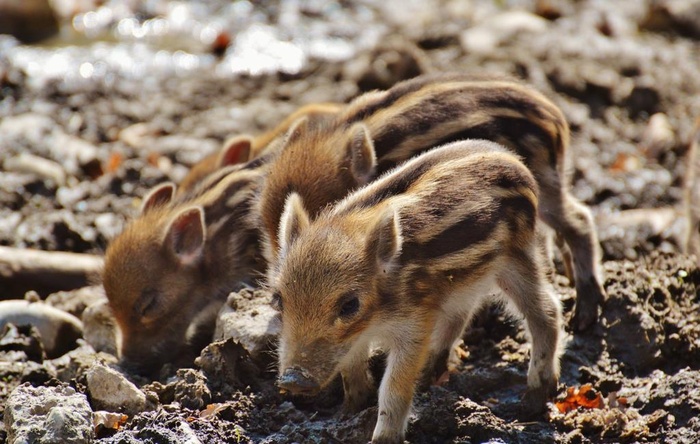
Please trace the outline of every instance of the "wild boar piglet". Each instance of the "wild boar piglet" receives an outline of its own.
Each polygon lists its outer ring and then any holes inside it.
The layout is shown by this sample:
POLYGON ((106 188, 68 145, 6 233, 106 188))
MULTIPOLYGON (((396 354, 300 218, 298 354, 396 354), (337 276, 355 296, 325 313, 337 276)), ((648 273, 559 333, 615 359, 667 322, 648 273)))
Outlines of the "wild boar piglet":
POLYGON ((561 248, 568 277, 575 283, 577 296, 572 326, 576 330, 583 330, 596 322, 599 308, 605 297, 599 261, 600 254, 595 225, 589 209, 571 195, 569 175, 569 127, 561 110, 540 92, 518 81, 509 78, 452 73, 417 77, 398 84, 386 91, 374 91, 360 96, 351 102, 333 119, 324 125, 296 125, 272 167, 263 189, 259 204, 265 235, 265 255, 271 262, 278 251, 276 235, 286 196, 293 191, 301 196, 312 219, 328 204, 341 199, 354 189, 367 183, 393 167, 433 147, 464 139, 485 139, 500 143, 519 156, 534 175, 540 190, 539 217, 556 232, 558 244, 561 248))
POLYGON ((451 349, 478 307, 494 298, 509 301, 524 318, 533 341, 524 406, 534 413, 542 411, 559 378, 558 350, 561 315, 558 299, 545 282, 535 235, 537 212, 537 184, 532 174, 518 158, 496 143, 473 139, 446 145, 422 154, 353 193, 312 220, 300 195, 293 193, 287 198, 278 233, 280 249, 268 276, 275 306, 281 313, 282 329, 279 341, 279 387, 292 393, 314 395, 340 373, 343 378, 345 409, 354 410, 365 405, 372 386, 367 364, 369 349, 377 345, 387 352, 387 365, 379 390, 379 414, 372 438, 373 443, 395 443, 403 440, 415 387, 423 369, 451 349))
POLYGON ((266 266, 259 249, 260 235, 256 222, 251 219, 251 207, 254 196, 264 177, 265 159, 257 159, 245 164, 231 166, 214 173, 186 195, 175 197, 175 185, 168 183, 157 186, 144 199, 141 215, 134 220, 108 245, 103 274, 103 283, 110 306, 115 316, 120 332, 120 353, 123 365, 139 373, 155 374, 166 362, 186 363, 200 348, 211 340, 215 316, 230 291, 242 282, 249 281, 261 275, 266 266))

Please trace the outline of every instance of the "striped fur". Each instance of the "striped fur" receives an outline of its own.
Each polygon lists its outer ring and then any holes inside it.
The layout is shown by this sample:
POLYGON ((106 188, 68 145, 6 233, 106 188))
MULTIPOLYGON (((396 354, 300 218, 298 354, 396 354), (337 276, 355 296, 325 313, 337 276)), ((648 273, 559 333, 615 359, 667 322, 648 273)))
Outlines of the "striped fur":
POLYGON ((193 166, 179 185, 177 192, 182 195, 193 189, 210 174, 229 165, 237 163, 243 163, 263 155, 271 150, 275 150, 275 143, 284 136, 291 126, 301 118, 305 118, 317 122, 330 119, 342 109, 342 105, 333 103, 315 103, 301 107, 287 117, 276 127, 256 137, 241 135, 232 137, 225 141, 221 149, 205 157, 199 162, 193 166))
POLYGON ((435 149, 413 159, 345 198, 311 222, 297 193, 289 196, 280 225, 280 258, 269 274, 269 283, 281 312, 282 330, 279 345, 280 387, 293 392, 313 394, 329 383, 338 371, 344 378, 346 408, 354 409, 364 405, 371 387, 366 366, 370 346, 377 345, 388 351, 387 369, 379 389, 379 415, 372 442, 402 442, 415 385, 423 368, 431 368, 436 360, 450 350, 477 308, 497 289, 524 315, 532 337, 533 352, 528 377, 527 408, 541 412, 558 379, 558 338, 561 320, 559 303, 545 283, 536 241, 537 185, 531 173, 515 156, 493 142, 471 140, 459 142, 435 149))
POLYGON ((551 101, 533 89, 510 79, 479 77, 456 74, 443 74, 416 78, 400 83, 388 91, 368 93, 355 99, 329 124, 314 127, 301 125, 290 138, 272 167, 261 196, 259 207, 265 231, 265 254, 269 261, 274 261, 279 245, 275 237, 286 196, 291 192, 298 192, 313 219, 326 205, 344 197, 347 193, 400 163, 433 147, 454 141, 473 138, 488 139, 502 144, 520 156, 533 173, 541 192, 540 217, 555 230, 564 249, 566 264, 571 279, 575 276, 578 299, 573 323, 575 329, 584 329, 596 321, 600 304, 605 296, 600 280, 599 249, 595 227, 589 210, 572 196, 565 168, 568 153, 569 129, 563 114, 551 101))
POLYGON ((187 194, 173 198, 174 188, 172 184, 161 185, 147 196, 141 215, 110 243, 106 253, 103 282, 109 302, 121 332, 120 354, 125 365, 140 373, 157 371, 163 363, 195 357, 187 354, 201 344, 189 344, 190 335, 202 328, 213 330, 214 316, 234 286, 263 274, 265 263, 260 254, 260 234, 257 223, 251 219, 251 207, 255 194, 261 185, 267 165, 263 159, 219 170, 187 194))

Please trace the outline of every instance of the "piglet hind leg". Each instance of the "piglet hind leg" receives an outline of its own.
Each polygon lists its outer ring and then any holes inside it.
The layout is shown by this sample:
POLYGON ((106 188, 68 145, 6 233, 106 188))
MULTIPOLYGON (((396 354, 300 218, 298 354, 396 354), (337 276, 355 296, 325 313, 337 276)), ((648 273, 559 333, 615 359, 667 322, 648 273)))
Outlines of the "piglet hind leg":
POLYGON ((395 444, 403 442, 408 419, 416 384, 427 359, 430 337, 435 322, 430 316, 419 321, 411 320, 396 328, 401 332, 396 332, 392 340, 387 360, 387 366, 379 389, 378 412, 378 417, 372 438, 372 444, 395 444))
POLYGON ((558 236, 562 237, 570 249, 573 261, 574 275, 576 290, 576 304, 572 324, 573 330, 582 331, 596 323, 598 319, 598 311, 606 297, 601 281, 602 275, 600 268, 600 250, 595 225, 589 209, 574 198, 568 190, 562 188, 558 181, 551 183, 541 180, 539 213, 542 219, 556 231, 558 236))
POLYGON ((477 309, 481 307, 489 292, 487 288, 475 288, 466 294, 457 293, 463 302, 458 310, 449 307, 446 312, 442 309, 441 316, 436 319, 435 327, 432 333, 430 351, 420 382, 419 389, 424 390, 437 381, 448 371, 448 362, 452 358, 457 342, 462 336, 466 326, 471 320, 477 309))
POLYGON ((349 360, 348 364, 341 370, 344 392, 344 397, 342 411, 345 414, 354 414, 368 407, 374 390, 372 379, 369 374, 368 361, 368 351, 366 347, 362 347, 360 351, 354 354, 349 360))
POLYGON ((499 286, 523 315, 531 337, 531 356, 528 371, 528 388, 521 407, 521 417, 529 419, 540 415, 546 410, 546 402, 556 391, 559 375, 559 348, 561 321, 561 308, 558 299, 545 283, 537 254, 533 252, 523 252, 506 267, 506 271, 499 275, 499 286))

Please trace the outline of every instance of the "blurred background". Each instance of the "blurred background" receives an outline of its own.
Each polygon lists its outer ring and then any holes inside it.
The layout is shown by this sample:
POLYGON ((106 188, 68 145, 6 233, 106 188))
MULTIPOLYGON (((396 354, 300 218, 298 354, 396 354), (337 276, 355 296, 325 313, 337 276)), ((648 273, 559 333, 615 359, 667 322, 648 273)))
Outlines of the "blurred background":
POLYGON ((700 109, 700 0, 573 1, 559 0, 470 1, 466 0, 264 1, 194 1, 0 0, 0 245, 99 254, 133 214, 145 192, 160 181, 180 181, 191 165, 218 148, 232 134, 258 134, 274 126, 301 105, 317 102, 345 102, 367 90, 387 88, 401 80, 424 73, 444 71, 508 73, 532 83, 561 106, 573 130, 571 171, 575 195, 592 207, 598 219, 606 259, 635 258, 652 250, 678 251, 678 205, 682 199, 687 153, 700 109))

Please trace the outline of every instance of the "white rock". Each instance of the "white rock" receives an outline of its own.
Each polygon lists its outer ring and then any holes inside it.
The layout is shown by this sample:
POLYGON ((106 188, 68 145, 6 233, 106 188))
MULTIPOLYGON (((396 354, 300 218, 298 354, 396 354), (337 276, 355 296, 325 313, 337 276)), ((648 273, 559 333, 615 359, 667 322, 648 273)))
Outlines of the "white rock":
POLYGON ((80 167, 89 163, 98 158, 98 148, 87 141, 71 135, 66 134, 57 128, 52 135, 53 142, 50 148, 51 157, 60 161, 64 166, 67 172, 77 177, 81 173, 80 167))
POLYGON ((4 419, 8 444, 41 443, 51 443, 80 444, 92 441, 94 437, 93 420, 93 414, 85 395, 78 393, 71 387, 32 387, 27 383, 16 388, 10 395, 5 406, 4 419))
POLYGON ((66 180, 66 174, 62 166, 56 162, 24 152, 19 155, 5 160, 3 166, 5 170, 33 174, 43 179, 47 179, 51 180, 56 184, 60 186, 65 184, 66 180))
POLYGON ((663 152, 670 150, 675 144, 675 132, 667 116, 663 113, 656 113, 651 116, 647 125, 642 135, 641 146, 649 158, 659 158, 663 152))
POLYGON ((104 410, 112 412, 121 412, 131 415, 138 413, 146 409, 146 395, 118 371, 97 362, 87 371, 87 385, 93 407, 97 410, 104 410))
POLYGON ((4 148, 6 143, 12 141, 24 140, 30 146, 38 146, 43 147, 47 146, 47 141, 48 137, 52 131, 57 125, 52 119, 45 115, 34 113, 27 113, 14 116, 8 116, 0 120, 0 132, 3 136, 0 140, 0 148, 4 148))
POLYGON ((511 11, 503 12, 490 17, 463 32, 460 38, 461 44, 466 51, 474 53, 487 53, 493 50, 502 43, 522 33, 538 33, 546 31, 549 24, 547 20, 529 12, 528 11, 511 11))

